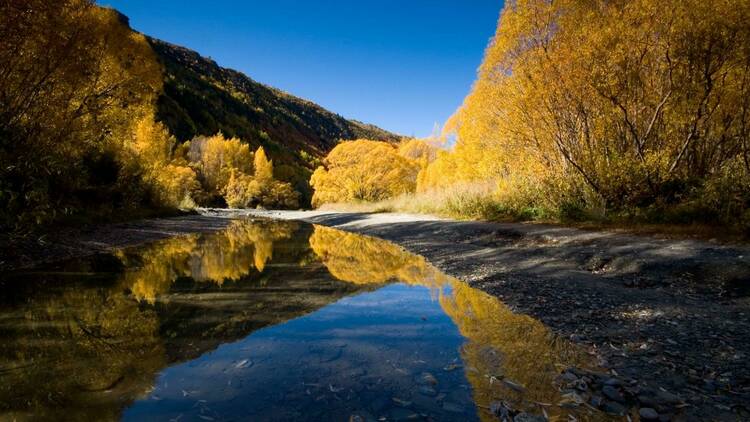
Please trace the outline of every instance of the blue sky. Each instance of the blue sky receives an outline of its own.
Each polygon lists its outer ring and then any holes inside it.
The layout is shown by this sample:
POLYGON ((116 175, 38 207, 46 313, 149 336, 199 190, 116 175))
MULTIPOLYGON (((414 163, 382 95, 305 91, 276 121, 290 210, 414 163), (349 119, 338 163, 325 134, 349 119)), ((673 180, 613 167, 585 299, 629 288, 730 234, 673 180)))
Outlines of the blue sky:
POLYGON ((150 0, 99 0, 99 4, 114 7, 130 17, 132 27, 149 35, 193 49, 216 60, 222 66, 239 70, 256 80, 310 100, 346 117, 361 120, 406 135, 426 136, 430 134, 435 123, 442 124, 461 103, 475 78, 485 48, 494 31, 503 0, 224 0, 220 1, 150 0))

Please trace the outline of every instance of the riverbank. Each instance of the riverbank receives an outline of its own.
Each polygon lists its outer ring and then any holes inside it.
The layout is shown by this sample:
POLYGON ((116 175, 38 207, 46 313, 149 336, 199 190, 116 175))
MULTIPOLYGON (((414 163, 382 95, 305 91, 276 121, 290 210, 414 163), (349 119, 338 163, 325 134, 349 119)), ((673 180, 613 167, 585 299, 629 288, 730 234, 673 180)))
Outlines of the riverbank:
POLYGON ((540 320, 560 335, 583 346, 625 384, 620 389, 603 391, 622 401, 623 406, 655 408, 663 420, 740 420, 750 416, 750 367, 747 363, 750 345, 750 248, 742 245, 732 246, 694 240, 678 240, 533 224, 462 222, 417 215, 281 211, 249 211, 242 214, 273 218, 298 220, 383 238, 423 256, 443 271, 500 298, 515 310, 540 320))

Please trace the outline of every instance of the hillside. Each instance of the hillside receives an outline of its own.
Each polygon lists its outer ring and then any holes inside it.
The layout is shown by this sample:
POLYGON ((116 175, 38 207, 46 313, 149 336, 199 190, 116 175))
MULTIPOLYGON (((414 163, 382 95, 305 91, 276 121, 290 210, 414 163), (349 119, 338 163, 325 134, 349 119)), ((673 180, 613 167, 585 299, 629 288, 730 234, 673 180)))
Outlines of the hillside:
POLYGON ((165 68, 164 91, 158 102, 158 117, 181 142, 197 135, 211 135, 221 131, 227 136, 236 136, 255 146, 263 146, 274 159, 287 163, 305 161, 299 156, 300 149, 314 157, 322 157, 342 139, 363 138, 394 141, 399 140, 399 136, 372 125, 346 119, 311 102, 257 82, 240 72, 222 67, 212 60, 201 56, 197 52, 156 39, 148 39, 165 68))

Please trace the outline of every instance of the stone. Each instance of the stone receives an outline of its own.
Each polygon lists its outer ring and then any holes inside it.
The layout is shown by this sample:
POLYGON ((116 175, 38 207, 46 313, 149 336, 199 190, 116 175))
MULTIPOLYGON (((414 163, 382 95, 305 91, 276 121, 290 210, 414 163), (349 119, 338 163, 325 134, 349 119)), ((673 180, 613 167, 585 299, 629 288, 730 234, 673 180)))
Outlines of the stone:
POLYGON ((593 407, 598 408, 604 403, 603 397, 594 395, 594 396, 591 397, 589 402, 593 407))
POLYGON ((642 420, 657 420, 659 417, 658 413, 652 408, 644 407, 639 410, 639 414, 642 420))
POLYGON ((617 402, 609 401, 604 403, 601 409, 605 412, 609 414, 622 416, 626 410, 624 406, 617 402))
POLYGON ((453 413, 462 413, 464 412, 464 408, 458 404, 451 402, 444 402, 443 405, 443 409, 446 411, 453 413))
POLYGON ((622 383, 619 379, 613 378, 608 378, 603 380, 603 384, 607 386, 617 387, 622 385, 622 383))
POLYGON ((678 404, 683 401, 676 395, 667 391, 659 391, 656 396, 656 400, 661 403, 674 404, 678 404))
POLYGON ((393 397, 392 400, 393 402, 399 406, 403 407, 407 407, 411 406, 412 402, 407 400, 401 399, 397 397, 393 397))
POLYGON ((419 393, 427 396, 434 397, 438 394, 436 390, 430 386, 425 385, 419 387, 418 390, 419 393))
POLYGON ((525 391, 525 387, 519 384, 507 379, 503 379, 502 382, 504 385, 513 390, 520 393, 524 393, 525 391))
POLYGON ((652 407, 657 405, 657 401, 655 400, 653 396, 649 395, 642 394, 637 397, 637 398, 640 404, 645 407, 652 407))
POLYGON ((607 385, 603 387, 602 392, 604 396, 614 401, 618 402, 623 403, 625 400, 623 396, 617 388, 607 385))
POLYGON ((404 421, 414 419, 418 415, 410 410, 402 408, 397 408, 391 409, 390 414, 390 419, 396 421, 404 421))
POLYGON ((578 377, 574 374, 570 372, 564 372, 560 377, 561 380, 565 382, 570 383, 574 382, 578 380, 578 377))
POLYGON ((538 415, 533 415, 528 413, 522 412, 517 415, 513 418, 513 422, 546 422, 547 420, 544 416, 538 415))
POLYGON ((432 374, 428 372, 423 372, 417 380, 417 383, 421 385, 436 385, 438 384, 438 380, 432 374))
POLYGON ((562 395, 562 398, 558 404, 559 406, 567 408, 573 408, 578 406, 584 403, 584 399, 581 396, 574 392, 570 392, 562 395))

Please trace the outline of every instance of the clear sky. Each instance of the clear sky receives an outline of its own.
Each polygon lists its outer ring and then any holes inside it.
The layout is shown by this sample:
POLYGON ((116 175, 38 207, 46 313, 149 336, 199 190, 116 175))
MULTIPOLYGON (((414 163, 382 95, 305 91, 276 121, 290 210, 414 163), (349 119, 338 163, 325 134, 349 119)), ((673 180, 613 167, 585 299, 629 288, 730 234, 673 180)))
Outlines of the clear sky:
POLYGON ((128 16, 134 29, 163 40, 190 48, 214 59, 219 65, 239 70, 256 80, 317 103, 341 115, 377 125, 404 135, 428 136, 437 122, 440 126, 454 112, 470 89, 487 43, 494 32, 503 1, 499 0, 199 0, 98 0, 99 4, 114 7, 128 16))

